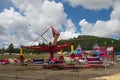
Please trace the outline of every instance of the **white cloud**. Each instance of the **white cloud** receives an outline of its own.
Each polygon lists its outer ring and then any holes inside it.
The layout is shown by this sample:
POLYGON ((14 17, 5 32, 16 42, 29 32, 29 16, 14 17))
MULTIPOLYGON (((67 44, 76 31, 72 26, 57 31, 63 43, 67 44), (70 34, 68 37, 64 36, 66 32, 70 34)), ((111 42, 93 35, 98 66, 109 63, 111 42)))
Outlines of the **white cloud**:
POLYGON ((66 27, 67 25, 66 30, 67 31, 69 31, 74 33, 75 31, 76 33, 76 28, 74 23, 73 23, 71 19, 68 19, 66 23, 66 27))
POLYGON ((61 32, 60 37, 63 39, 67 39, 71 38, 76 37, 81 34, 77 33, 76 33, 69 31, 64 31, 66 32, 61 32))
MULTIPOLYGON (((15 44, 15 46, 23 45, 30 45, 32 41, 36 39, 39 36, 50 26, 51 26, 55 27, 58 31, 63 29, 63 26, 61 25, 65 25, 65 28, 64 28, 66 35, 64 35, 62 36, 67 36, 67 35, 70 37, 66 37, 69 38, 74 37, 76 33, 74 33, 76 29, 73 23, 69 18, 67 21, 67 15, 64 11, 64 8, 62 3, 61 2, 57 3, 55 1, 43 0, 35 0, 37 1, 31 0, 27 0, 23 1, 19 0, 12 0, 14 6, 18 8, 19 10, 19 12, 14 10, 14 8, 12 7, 9 9, 4 9, 4 11, 0 13, 0 29, 1 27, 0 33, 0 37, 2 41, 8 45, 11 43, 15 44), (68 35, 72 35, 74 36, 70 36, 68 35), (70 31, 65 31, 68 30, 70 31)), ((49 38, 51 37, 46 36, 47 40, 51 41, 53 40, 49 38)), ((50 33, 47 34, 51 35, 50 33)), ((40 42, 41 40, 37 41, 40 42)), ((37 43, 36 41, 35 44, 37 43)))
POLYGON ((4 36, 8 34, 4 31, 6 30, 5 27, 4 28, 1 24, 0 27, 0 35, 4 35, 4 36))
POLYGON ((35 0, 25 0, 24 2, 20 0, 12 0, 17 7, 22 11, 24 12, 25 16, 28 20, 29 23, 31 24, 33 31, 38 32, 40 32, 47 28, 49 27, 47 26, 53 26, 57 28, 55 29, 59 29, 61 28, 61 24, 64 24, 66 20, 66 13, 64 12, 64 8, 62 3, 58 2, 60 3, 56 3, 55 1, 51 1, 51 2, 46 0, 42 2, 41 0, 33 1, 35 0))
POLYGON ((115 0, 113 8, 113 10, 110 16, 112 20, 113 19, 120 20, 120 14, 119 16, 120 12, 120 7, 119 9, 120 5, 120 1, 119 0, 115 0))
POLYGON ((63 39, 67 39, 71 38, 76 37, 79 35, 80 35, 80 33, 76 33, 76 29, 75 25, 72 21, 71 19, 68 19, 65 25, 66 25, 66 27, 65 31, 60 33, 60 37, 63 39))
MULTIPOLYGON (((67 34, 62 36, 65 36, 70 35, 68 34, 72 32, 73 36, 66 37, 69 38, 76 36, 76 33, 73 33, 77 30, 76 29, 73 23, 69 18, 67 21, 67 15, 64 11, 64 8, 62 3, 61 2, 57 3, 55 1, 51 1, 51 2, 46 0, 42 2, 43 1, 39 0, 32 2, 32 0, 29 1, 29 2, 26 0, 26 2, 25 2, 26 4, 24 4, 21 2, 19 2, 15 0, 12 1, 16 1, 14 3, 18 5, 18 8, 22 10, 23 11, 24 11, 26 17, 29 21, 29 22, 31 25, 33 31, 39 33, 37 32, 43 33, 43 31, 49 27, 47 26, 51 26, 51 25, 57 29, 58 30, 64 29, 62 27, 62 25, 65 25, 65 29, 64 30, 68 32, 63 32, 61 33, 65 33, 67 34), (28 3, 32 3, 31 2, 35 4, 30 4, 28 3), (26 5, 27 3, 27 6, 28 5, 26 9, 26 5), (39 3, 42 5, 37 4, 39 3)), ((50 41, 50 37, 46 35, 49 41, 50 41)), ((49 35, 51 34, 49 31, 49 35)))
POLYGON ((113 10, 110 16, 110 20, 106 21, 101 21, 99 20, 95 22, 97 23, 89 23, 84 19, 79 22, 79 24, 82 28, 81 27, 82 31, 81 34, 93 35, 97 36, 108 37, 115 37, 113 36, 117 37, 115 36, 120 37, 120 14, 119 16, 120 12, 120 8, 119 10, 120 5, 120 1, 118 0, 116 0, 115 3, 112 4, 114 4, 113 9, 113 10))
POLYGON ((112 6, 112 4, 114 0, 65 0, 71 4, 69 5, 72 5, 74 7, 78 6, 82 6, 87 9, 99 10, 100 9, 107 9, 112 6))
POLYGON ((0 38, 3 42, 13 43, 20 44, 22 41, 20 40, 23 40, 24 43, 24 40, 27 40, 24 38, 28 37, 28 40, 32 40, 32 36, 30 34, 31 32, 29 30, 27 20, 17 12, 14 11, 14 8, 10 8, 10 10, 4 9, 4 11, 0 13, 0 21, 1 19, 0 24, 2 26, 0 26, 2 30, 0 30, 0 35, 1 33, 0 38))

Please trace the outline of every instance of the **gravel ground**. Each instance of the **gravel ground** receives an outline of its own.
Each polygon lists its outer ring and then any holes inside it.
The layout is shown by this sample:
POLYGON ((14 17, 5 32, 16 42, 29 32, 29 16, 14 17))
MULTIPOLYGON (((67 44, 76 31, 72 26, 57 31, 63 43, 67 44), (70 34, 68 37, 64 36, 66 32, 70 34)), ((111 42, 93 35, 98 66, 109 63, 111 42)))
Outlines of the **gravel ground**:
MULTIPOLYGON (((111 76, 118 75, 119 71, 120 72, 119 68, 120 69, 119 67, 105 68, 107 69, 103 68, 96 68, 92 69, 94 68, 88 69, 68 69, 64 70, 48 69, 42 69, 42 66, 24 66, 9 64, 7 65, 0 65, 0 80, 107 80, 105 77, 107 76, 109 78, 108 80, 113 77, 109 77, 111 76), (101 77, 105 76, 104 77, 104 78, 101 77)), ((111 79, 114 80, 120 80, 120 79, 111 79)))

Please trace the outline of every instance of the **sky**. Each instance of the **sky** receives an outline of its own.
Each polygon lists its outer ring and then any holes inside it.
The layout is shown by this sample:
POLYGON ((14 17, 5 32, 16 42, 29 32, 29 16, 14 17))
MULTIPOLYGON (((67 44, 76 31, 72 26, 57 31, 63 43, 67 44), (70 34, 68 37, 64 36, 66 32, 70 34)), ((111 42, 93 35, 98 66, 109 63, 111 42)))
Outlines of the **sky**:
MULTIPOLYGON (((76 37, 80 35, 89 35, 103 37, 111 38, 120 39, 120 7, 120 0, 1 0, 0 5, 0 48, 2 47, 6 47, 11 43, 13 43, 15 47, 19 47, 22 45, 30 45, 35 40, 34 44, 38 44, 38 42, 45 42, 41 39, 36 40, 45 30, 51 26, 53 26, 60 34, 60 38, 63 39, 68 39, 76 37)), ((53 39, 51 31, 48 31, 45 35, 45 37, 48 41, 52 41, 53 39)))

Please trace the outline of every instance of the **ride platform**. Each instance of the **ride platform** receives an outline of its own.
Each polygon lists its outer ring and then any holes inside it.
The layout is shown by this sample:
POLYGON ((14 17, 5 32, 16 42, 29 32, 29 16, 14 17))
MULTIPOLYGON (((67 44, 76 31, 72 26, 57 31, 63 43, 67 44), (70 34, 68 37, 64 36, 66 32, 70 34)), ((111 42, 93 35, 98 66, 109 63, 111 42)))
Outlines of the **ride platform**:
POLYGON ((78 64, 76 65, 72 64, 47 64, 42 66, 44 67, 42 68, 47 69, 75 69, 88 68, 104 68, 104 65, 102 64, 84 64, 86 65, 78 64))

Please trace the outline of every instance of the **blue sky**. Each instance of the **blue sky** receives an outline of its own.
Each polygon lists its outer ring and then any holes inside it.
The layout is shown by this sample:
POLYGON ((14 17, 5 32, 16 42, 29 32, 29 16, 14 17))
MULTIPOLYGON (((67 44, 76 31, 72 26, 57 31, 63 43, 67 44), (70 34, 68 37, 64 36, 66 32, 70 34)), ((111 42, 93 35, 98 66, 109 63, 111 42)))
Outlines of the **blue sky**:
POLYGON ((8 9, 12 6, 12 2, 9 0, 1 0, 0 5, 0 12, 2 12, 5 8, 9 8, 8 9))
POLYGON ((68 18, 72 19, 75 24, 77 27, 78 29, 79 27, 79 21, 83 19, 85 19, 89 22, 91 23, 95 23, 97 20, 101 20, 106 21, 110 19, 110 15, 112 10, 111 6, 109 9, 103 9, 98 11, 86 9, 81 6, 75 7, 73 7, 68 4, 64 4, 65 12, 67 13, 68 17, 68 18))
MULTIPOLYGON (((97 1, 91 0, 92 1, 86 0, 27 0, 23 1, 19 0, 1 0, 0 5, 0 26, 1 30, 0 31, 0 41, 3 43, 0 43, 0 46, 2 46, 4 42, 4 44, 8 44, 13 43, 17 46, 24 44, 28 45, 40 35, 37 34, 43 34, 41 33, 50 26, 54 26, 60 33, 62 38, 65 39, 76 37, 79 35, 91 35, 103 37, 114 38, 120 38, 120 29, 119 31, 120 25, 120 18, 119 14, 120 12, 119 8, 120 2, 119 0, 95 0, 97 1)), ((47 37, 49 41, 53 40, 49 37, 47 37)), ((41 40, 37 41, 40 42, 41 40)))
POLYGON ((112 8, 107 9, 109 10, 102 9, 104 10, 97 11, 85 9, 84 8, 80 6, 75 8, 70 7, 72 6, 66 5, 65 6, 65 12, 68 14, 68 18, 70 18, 74 21, 72 22, 78 23, 81 19, 85 19, 89 22, 91 23, 95 23, 97 20, 101 20, 105 21, 110 19, 110 14, 112 10, 112 8))

